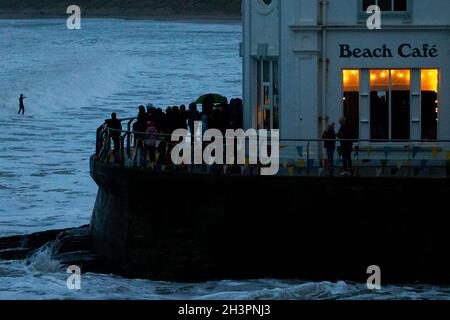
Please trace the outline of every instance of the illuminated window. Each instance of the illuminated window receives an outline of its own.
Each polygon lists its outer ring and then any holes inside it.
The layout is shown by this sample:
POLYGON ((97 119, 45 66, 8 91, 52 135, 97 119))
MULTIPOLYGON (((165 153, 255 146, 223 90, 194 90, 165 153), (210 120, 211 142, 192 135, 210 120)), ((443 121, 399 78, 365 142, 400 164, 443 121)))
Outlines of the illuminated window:
POLYGON ((360 81, 360 70, 343 70, 342 74, 343 80, 343 98, 344 116, 352 129, 353 134, 352 138, 359 139, 359 103, 360 81))
POLYGON ((410 70, 370 70, 370 83, 371 91, 370 98, 371 120, 371 139, 378 140, 406 140, 410 138, 410 92, 411 74, 410 70))
POLYGON ((438 117, 439 113, 438 94, 438 87, 439 71, 435 69, 422 69, 421 72, 421 113, 422 135, 422 139, 429 140, 437 140, 438 117))
POLYGON ((410 124, 411 120, 410 111, 410 92, 411 74, 410 70, 391 70, 391 130, 392 132, 391 139, 398 140, 406 140, 410 139, 410 124))
POLYGON ((389 116, 390 97, 389 92, 389 70, 370 70, 370 85, 371 91, 370 95, 371 133, 371 139, 389 139, 390 135, 389 116))

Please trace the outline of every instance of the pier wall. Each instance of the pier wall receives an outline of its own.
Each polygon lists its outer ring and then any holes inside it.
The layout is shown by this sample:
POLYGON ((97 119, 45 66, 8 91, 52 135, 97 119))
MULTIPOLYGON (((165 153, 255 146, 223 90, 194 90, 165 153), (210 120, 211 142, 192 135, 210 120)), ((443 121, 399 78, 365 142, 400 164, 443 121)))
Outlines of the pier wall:
POLYGON ((90 227, 96 251, 123 266, 127 274, 158 280, 199 281, 218 279, 287 278, 314 280, 342 280, 367 281, 367 267, 375 264, 381 267, 383 280, 390 283, 427 282, 450 283, 450 263, 449 202, 450 188, 449 179, 387 178, 338 178, 192 175, 182 173, 156 172, 111 167, 91 160, 91 175, 100 187, 90 227))

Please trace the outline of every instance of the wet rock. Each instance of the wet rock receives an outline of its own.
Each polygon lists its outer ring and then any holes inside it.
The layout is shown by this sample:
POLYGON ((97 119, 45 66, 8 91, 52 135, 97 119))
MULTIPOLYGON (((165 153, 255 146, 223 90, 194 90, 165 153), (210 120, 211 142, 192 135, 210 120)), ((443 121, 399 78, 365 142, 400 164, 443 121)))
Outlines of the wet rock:
POLYGON ((12 236, 10 237, 0 238, 0 259, 7 260, 21 260, 25 259, 39 249, 46 245, 52 244, 55 255, 71 252, 90 251, 91 247, 91 242, 89 234, 89 226, 82 226, 84 227, 70 229, 56 230, 35 233, 28 235, 12 236))
POLYGON ((81 268, 83 273, 90 272, 94 273, 113 274, 123 274, 123 270, 119 265, 112 263, 106 259, 96 254, 91 251, 79 251, 75 252, 68 252, 55 255, 54 258, 59 261, 63 265, 68 266, 75 265, 81 268))
POLYGON ((24 259, 30 254, 31 250, 27 248, 13 248, 11 249, 6 249, 0 250, 0 260, 22 260, 24 259))
POLYGON ((46 245, 51 246, 53 253, 52 258, 59 261, 64 266, 68 266, 75 265, 80 267, 83 273, 90 272, 99 273, 116 274, 126 276, 128 275, 120 265, 113 263, 95 253, 92 249, 92 243, 89 231, 89 226, 83 226, 78 228, 59 230, 54 230, 25 235, 0 238, 0 260, 24 260, 46 245))
POLYGON ((65 230, 52 230, 50 231, 40 232, 28 235, 23 235, 0 238, 0 250, 11 249, 15 248, 20 249, 31 249, 29 250, 37 249, 41 247, 47 243, 56 239, 59 234, 65 230))
POLYGON ((55 254, 57 255, 65 253, 74 252, 87 251, 91 251, 92 247, 92 243, 91 238, 89 232, 89 226, 85 226, 78 228, 65 230, 59 233, 56 238, 56 243, 55 254))

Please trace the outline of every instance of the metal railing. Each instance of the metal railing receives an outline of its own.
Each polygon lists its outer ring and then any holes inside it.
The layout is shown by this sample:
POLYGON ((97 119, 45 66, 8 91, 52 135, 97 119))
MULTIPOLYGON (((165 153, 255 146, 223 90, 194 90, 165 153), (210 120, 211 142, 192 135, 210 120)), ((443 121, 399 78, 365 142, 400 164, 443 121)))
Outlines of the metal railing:
MULTIPOLYGON (((338 176, 342 174, 357 176, 434 177, 449 177, 450 169, 450 140, 381 140, 359 139, 346 140, 308 139, 280 139, 279 175, 296 176, 338 176), (351 154, 351 167, 344 170, 344 160, 341 143, 352 143, 351 154), (327 142, 336 142, 336 147, 333 153, 333 161, 329 160, 323 144, 327 142)), ((171 161, 169 156, 172 149, 178 142, 171 142, 172 135, 151 133, 157 140, 156 159, 151 160, 144 142, 147 132, 132 132, 131 127, 136 118, 120 119, 127 124, 127 130, 116 130, 107 128, 106 123, 97 129, 96 160, 114 166, 163 171, 185 171, 193 173, 212 174, 228 174, 251 175, 258 174, 261 168, 260 164, 250 165, 247 158, 245 165, 187 165, 175 166, 171 161)))

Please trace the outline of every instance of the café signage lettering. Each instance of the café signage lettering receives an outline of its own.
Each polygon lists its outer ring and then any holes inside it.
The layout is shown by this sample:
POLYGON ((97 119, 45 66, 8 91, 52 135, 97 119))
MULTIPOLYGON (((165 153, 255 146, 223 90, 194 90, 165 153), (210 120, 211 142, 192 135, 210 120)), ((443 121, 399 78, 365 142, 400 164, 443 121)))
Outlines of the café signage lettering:
POLYGON ((395 51, 390 48, 386 45, 376 48, 353 48, 347 44, 340 44, 340 58, 393 58, 395 54, 403 58, 434 58, 438 57, 438 50, 435 45, 423 44, 422 47, 413 47, 411 44, 405 43, 399 46, 395 51))

